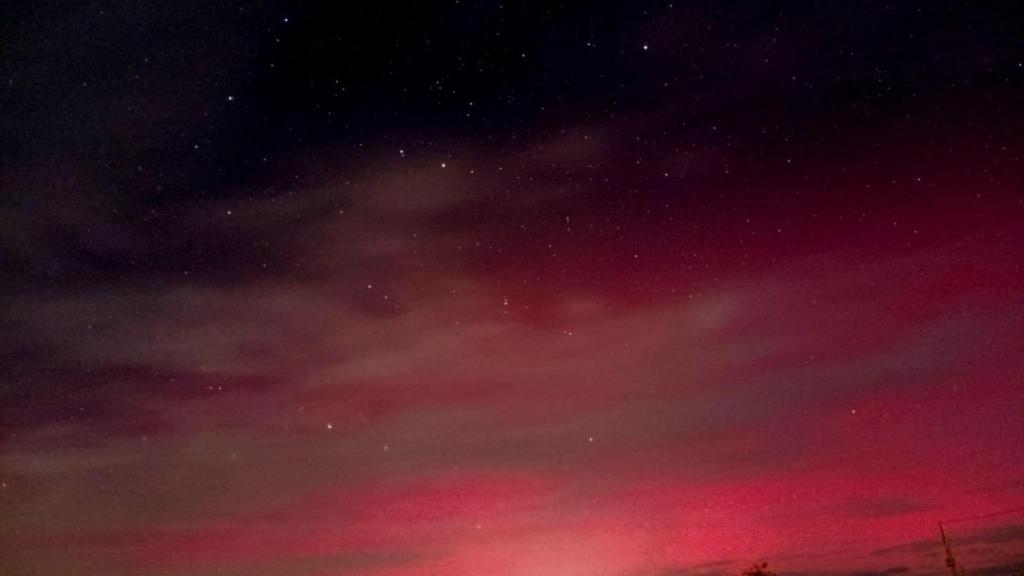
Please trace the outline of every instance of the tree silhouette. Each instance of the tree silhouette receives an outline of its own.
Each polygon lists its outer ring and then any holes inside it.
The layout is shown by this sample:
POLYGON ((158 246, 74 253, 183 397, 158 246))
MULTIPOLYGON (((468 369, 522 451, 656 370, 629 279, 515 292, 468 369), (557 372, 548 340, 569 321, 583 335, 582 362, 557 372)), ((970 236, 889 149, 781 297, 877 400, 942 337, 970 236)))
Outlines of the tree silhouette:
POLYGON ((774 572, 769 570, 766 562, 760 564, 756 564, 742 573, 742 576, 777 576, 774 572))

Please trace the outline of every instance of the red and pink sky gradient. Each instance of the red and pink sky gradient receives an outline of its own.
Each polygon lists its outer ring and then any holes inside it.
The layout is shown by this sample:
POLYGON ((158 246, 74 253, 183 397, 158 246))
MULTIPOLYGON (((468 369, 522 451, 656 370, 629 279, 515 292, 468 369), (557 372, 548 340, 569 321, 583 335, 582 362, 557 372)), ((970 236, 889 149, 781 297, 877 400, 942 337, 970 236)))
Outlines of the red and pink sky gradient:
MULTIPOLYGON (((891 83, 904 98, 876 114, 877 95, 798 111, 816 77, 814 34, 774 29, 785 48, 717 46, 714 34, 695 36, 714 64, 742 75, 696 95, 723 108, 681 104, 685 87, 602 116, 579 94, 515 129, 484 123, 466 131, 371 117, 357 141, 319 135, 288 115, 304 142, 261 157, 251 179, 176 167, 178 140, 200 151, 220 133, 173 128, 181 110, 146 87, 164 118, 124 120, 116 149, 103 163, 83 151, 89 132, 82 125, 51 143, 42 127, 0 174, 23 194, 3 208, 0 254, 12 265, 4 284, 0 424, 0 572, 14 575, 721 576, 766 559, 781 574, 945 574, 937 522, 1024 507, 1024 210, 1019 71, 991 64, 994 77, 944 93, 946 78, 891 83), (768 88, 777 73, 788 87, 768 88)), ((690 35, 719 16, 690 12, 632 24, 616 59, 658 58, 659 65, 638 63, 626 85, 650 96, 663 69, 684 68, 690 35)), ((948 524, 960 561, 977 575, 1024 563, 1024 511, 948 524)), ((230 132, 235 113, 272 124, 283 95, 247 93, 236 83, 216 107, 253 106, 244 112, 210 112, 230 132)), ((93 110, 125 89, 119 89, 80 97, 79 110, 93 110)), ((250 154, 239 134, 219 162, 250 154)), ((555 52, 536 88, 558 75, 555 52)), ((202 92, 184 92, 182 109, 202 92)))
MULTIPOLYGON (((996 157, 982 180, 940 151, 925 154, 908 144, 775 169, 760 185, 781 191, 778 206, 738 199, 723 212, 688 203, 686 169, 710 170, 728 158, 711 157, 695 168, 663 164, 671 177, 617 214, 604 179, 634 163, 630 146, 595 127, 574 129, 510 151, 459 149, 441 158, 382 159, 363 172, 326 169, 287 206, 271 200, 180 206, 178 217, 200 231, 264 238, 289 268, 224 286, 182 277, 158 286, 110 285, 72 294, 57 291, 20 297, 7 311, 23 342, 52 356, 20 376, 43 390, 17 400, 4 446, 3 546, 17 567, 64 574, 223 574, 546 575, 728 573, 764 557, 789 572, 942 570, 936 521, 1005 508, 1022 501, 1022 410, 1021 203, 996 157), (594 191, 567 189, 566 175, 589 171, 594 191), (59 395, 45 385, 84 375, 88 383, 65 382, 59 395), (338 189, 352 190, 343 208, 332 203, 338 189), (415 189, 415 202, 398 200, 415 189)), ((960 553, 967 565, 994 565, 1021 551, 1021 519, 1014 516, 953 526, 971 538, 960 553)))

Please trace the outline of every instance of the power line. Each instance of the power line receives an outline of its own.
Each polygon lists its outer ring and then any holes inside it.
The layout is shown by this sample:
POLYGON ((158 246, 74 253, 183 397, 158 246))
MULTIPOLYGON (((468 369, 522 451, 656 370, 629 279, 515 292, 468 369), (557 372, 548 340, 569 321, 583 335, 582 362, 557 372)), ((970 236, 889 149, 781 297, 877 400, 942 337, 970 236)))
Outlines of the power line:
POLYGON ((1024 507, 1018 507, 995 512, 963 517, 945 520, 941 521, 942 524, 946 524, 966 521, 979 519, 1019 512, 1024 512, 1024 507))

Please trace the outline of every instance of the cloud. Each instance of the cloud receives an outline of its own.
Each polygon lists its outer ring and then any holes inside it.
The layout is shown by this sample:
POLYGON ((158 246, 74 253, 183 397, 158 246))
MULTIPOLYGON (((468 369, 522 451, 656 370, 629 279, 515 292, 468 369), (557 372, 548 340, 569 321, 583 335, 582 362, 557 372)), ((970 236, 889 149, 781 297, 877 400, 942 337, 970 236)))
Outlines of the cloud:
MULTIPOLYGON (((1021 318, 1014 292, 1002 289, 1008 250, 997 234, 875 256, 866 261, 843 249, 790 255, 771 268, 694 273, 674 242, 652 233, 644 265, 629 272, 594 257, 618 231, 563 203, 593 193, 561 186, 558 171, 585 170, 620 149, 606 134, 575 152, 574 140, 598 131, 587 126, 536 145, 553 166, 531 173, 501 150, 461 150, 444 161, 385 159, 362 170, 326 166, 292 197, 168 207, 194 234, 173 245, 189 254, 166 267, 118 281, 11 294, 0 349, 13 369, 4 391, 3 419, 18 426, 1 447, 11 513, 0 522, 0 533, 25 565, 74 570, 46 556, 63 546, 90 568, 198 573, 302 571, 452 574, 483 567, 496 574, 733 572, 721 559, 766 557, 807 573, 827 556, 870 571, 934 561, 930 502, 946 501, 951 476, 938 473, 930 446, 937 434, 954 431, 961 440, 943 458, 973 463, 951 474, 960 483, 1004 486, 983 499, 994 503, 1013 489, 1005 463, 1013 442, 994 442, 990 430, 1013 430, 1020 393, 1009 384, 1021 318), (193 271, 228 259, 240 245, 252 270, 227 274, 193 271), (631 298, 621 277, 652 279, 654 296, 631 298), (964 396, 981 392, 1001 400, 961 414, 964 396)), ((691 239, 684 253, 706 252, 708 260, 733 258, 712 239, 691 239)), ((950 505, 977 505, 973 493, 950 505)))

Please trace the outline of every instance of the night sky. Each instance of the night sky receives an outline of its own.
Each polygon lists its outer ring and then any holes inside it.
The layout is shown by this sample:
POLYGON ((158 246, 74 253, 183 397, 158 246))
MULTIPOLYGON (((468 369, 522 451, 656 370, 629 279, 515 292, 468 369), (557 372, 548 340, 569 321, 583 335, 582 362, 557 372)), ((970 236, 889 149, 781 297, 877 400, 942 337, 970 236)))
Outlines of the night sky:
POLYGON ((16 576, 729 576, 760 560, 782 574, 947 575, 937 522, 946 520, 959 559, 976 576, 1024 568, 1024 512, 987 515, 1024 506, 1024 25, 1018 2, 514 2, 508 1, 240 2, 194 1, 70 2, 6 1, 0 14, 0 574, 16 576))

